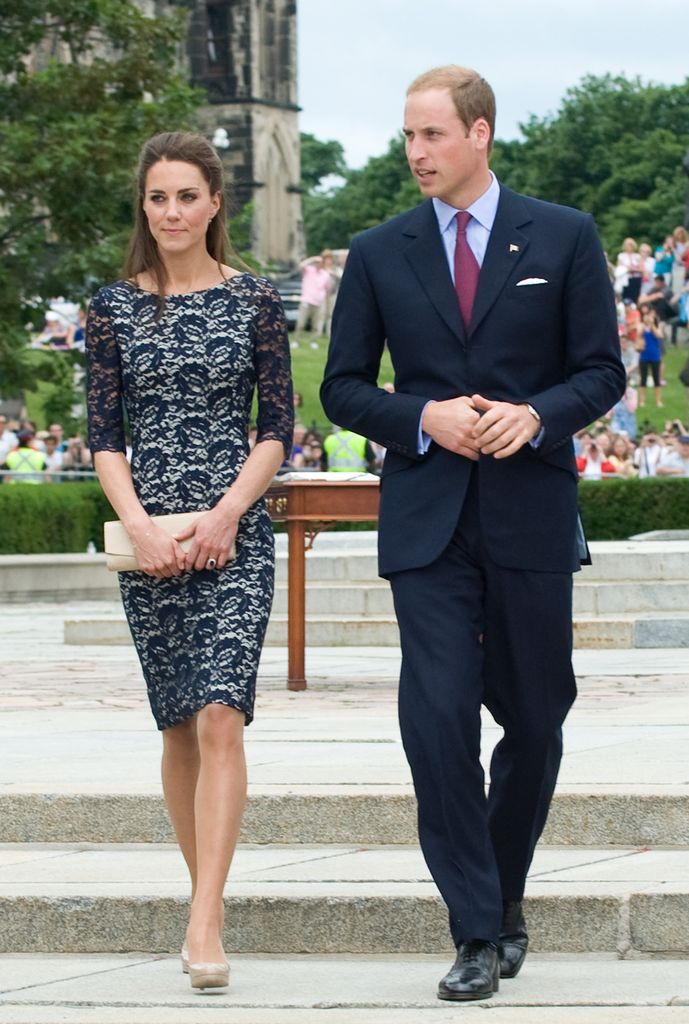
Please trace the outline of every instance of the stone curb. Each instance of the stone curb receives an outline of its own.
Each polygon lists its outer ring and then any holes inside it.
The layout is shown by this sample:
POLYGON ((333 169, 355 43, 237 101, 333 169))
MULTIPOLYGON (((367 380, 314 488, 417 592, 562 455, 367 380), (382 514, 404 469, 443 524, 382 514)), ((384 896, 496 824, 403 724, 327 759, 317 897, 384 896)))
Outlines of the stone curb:
POLYGON ((326 1004, 316 1008, 292 1007, 229 1007, 224 1004, 212 1005, 151 1006, 147 1005, 94 1007, 91 1003, 86 1006, 0 1006, 0 1024, 198 1024, 202 1021, 211 1024, 291 1024, 457 1024, 459 1013, 465 1021, 470 1014, 473 1021, 483 1021, 483 1010, 491 1009, 490 1024, 689 1024, 689 1011, 682 1005, 642 1005, 608 1006, 592 1005, 576 1006, 519 1004, 491 1005, 493 1000, 462 1005, 460 1012, 456 1006, 448 1003, 449 1007, 431 1005, 424 1008, 403 1006, 343 1008, 326 1004))
MULTIPOLYGON (((332 896, 251 896, 226 898, 226 950, 237 953, 304 954, 448 953, 447 913, 439 897, 416 895, 384 896, 337 896, 335 888, 332 896)), ((178 951, 188 916, 188 900, 169 896, 73 897, 16 896, 0 898, 0 952, 113 953, 133 950, 158 953, 178 951)), ((689 901, 686 892, 668 894, 658 891, 619 896, 561 895, 526 897, 525 906, 533 952, 584 952, 689 954, 689 901)))
MULTIPOLYGON (((311 794, 284 793, 250 795, 240 841, 253 844, 345 843, 370 844, 416 844, 416 804, 412 794, 311 794)), ((150 843, 171 842, 173 838, 162 797, 157 794, 24 794, 0 795, 0 842, 9 843, 150 843)), ((602 793, 590 794, 556 793, 543 838, 545 844, 566 846, 647 845, 678 846, 689 845, 689 795, 602 793)))
MULTIPOLYGON (((639 612, 602 616, 586 615, 576 616, 573 621, 574 649, 689 648, 689 614, 666 613, 662 616, 639 612)), ((317 647, 399 647, 399 633, 396 621, 392 615, 339 615, 306 617, 306 644, 317 647)), ((124 616, 111 614, 107 616, 87 616, 77 619, 66 619, 64 625, 64 644, 71 645, 130 646, 133 642, 124 616)), ((287 615, 273 614, 270 619, 265 641, 267 646, 285 646, 287 642, 287 615)))

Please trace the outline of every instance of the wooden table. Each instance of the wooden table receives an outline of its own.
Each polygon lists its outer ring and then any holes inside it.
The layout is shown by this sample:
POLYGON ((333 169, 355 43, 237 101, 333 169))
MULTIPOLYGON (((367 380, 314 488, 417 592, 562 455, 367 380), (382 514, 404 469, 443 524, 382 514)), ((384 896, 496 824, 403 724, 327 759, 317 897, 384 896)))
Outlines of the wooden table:
POLYGON ((293 477, 285 481, 278 480, 272 484, 266 495, 267 505, 273 521, 287 521, 288 548, 288 689, 298 691, 306 688, 305 667, 305 551, 311 548, 318 533, 332 523, 338 521, 374 521, 378 519, 379 497, 379 480, 368 477, 360 479, 299 479, 293 477))

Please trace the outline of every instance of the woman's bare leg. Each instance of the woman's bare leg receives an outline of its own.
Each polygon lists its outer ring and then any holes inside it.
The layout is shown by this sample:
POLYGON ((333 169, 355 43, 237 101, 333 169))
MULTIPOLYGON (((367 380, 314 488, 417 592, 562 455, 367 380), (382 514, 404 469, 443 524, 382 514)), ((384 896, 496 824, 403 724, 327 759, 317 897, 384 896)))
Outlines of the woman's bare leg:
POLYGON ((163 749, 161 772, 164 796, 175 834, 190 873, 192 886, 192 899, 196 891, 197 873, 195 799, 200 763, 197 735, 196 716, 175 726, 162 731, 163 749))
POLYGON ((243 739, 245 720, 244 713, 220 704, 209 704, 195 716, 199 761, 195 798, 195 862, 196 876, 187 939, 190 963, 222 961, 223 891, 236 845, 245 804, 247 783, 243 739))

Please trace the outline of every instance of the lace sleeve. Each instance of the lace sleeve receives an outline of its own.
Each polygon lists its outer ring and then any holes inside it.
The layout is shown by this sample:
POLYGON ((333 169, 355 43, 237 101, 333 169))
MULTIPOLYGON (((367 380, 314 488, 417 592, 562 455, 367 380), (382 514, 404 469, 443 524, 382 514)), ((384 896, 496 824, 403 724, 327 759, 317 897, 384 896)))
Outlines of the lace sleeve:
POLYGON ((89 444, 92 453, 103 450, 125 452, 125 445, 120 358, 110 312, 103 294, 99 292, 94 297, 89 308, 86 330, 87 396, 89 444))
POLYGON ((254 357, 258 392, 257 442, 271 439, 278 440, 283 444, 286 459, 292 453, 294 414, 290 365, 290 353, 287 326, 282 303, 277 292, 271 284, 262 281, 262 296, 256 326, 254 357))

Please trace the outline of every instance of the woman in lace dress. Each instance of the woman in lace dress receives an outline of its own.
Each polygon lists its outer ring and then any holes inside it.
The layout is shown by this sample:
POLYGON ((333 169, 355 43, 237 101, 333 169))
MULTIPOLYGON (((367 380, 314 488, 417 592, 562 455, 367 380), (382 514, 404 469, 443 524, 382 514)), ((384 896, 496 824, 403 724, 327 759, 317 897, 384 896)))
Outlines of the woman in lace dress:
POLYGON ((221 160, 204 137, 166 132, 151 139, 143 149, 139 168, 135 223, 124 279, 99 291, 90 305, 87 333, 89 434, 99 480, 132 541, 141 571, 119 574, 123 603, 147 686, 152 710, 163 739, 162 780, 168 810, 192 878, 192 901, 182 960, 194 987, 218 987, 228 983, 229 971, 221 943, 224 925, 222 895, 237 838, 247 790, 242 730, 252 719, 257 668, 273 594, 274 550, 272 527, 262 496, 291 447, 293 416, 286 323, 278 294, 268 282, 225 265, 227 242, 221 160), (151 521, 151 515, 208 509, 191 528, 172 539, 151 521), (254 390, 258 391, 258 437, 250 453, 247 434, 254 390), (124 409, 132 436, 131 470, 125 456, 124 409), (190 537, 191 545, 186 554, 179 542, 190 537))

